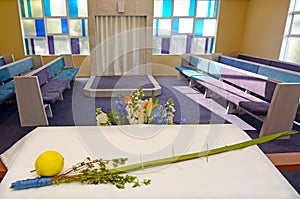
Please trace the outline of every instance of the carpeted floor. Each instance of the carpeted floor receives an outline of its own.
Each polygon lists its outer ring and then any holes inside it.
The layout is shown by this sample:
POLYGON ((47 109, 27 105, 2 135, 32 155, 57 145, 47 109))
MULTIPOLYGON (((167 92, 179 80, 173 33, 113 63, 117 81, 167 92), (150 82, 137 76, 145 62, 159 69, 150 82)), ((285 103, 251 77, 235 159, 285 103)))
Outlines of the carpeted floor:
MULTIPOLYGON (((215 112, 215 110, 223 111, 222 107, 225 103, 221 100, 219 100, 220 107, 215 104, 211 105, 210 103, 204 102, 201 96, 201 91, 190 89, 186 80, 179 80, 174 76, 154 77, 162 88, 162 95, 158 96, 159 102, 163 105, 171 96, 174 101, 176 110, 174 119, 177 121, 184 119, 186 124, 199 123, 199 121, 206 123, 234 123, 240 126, 245 126, 245 120, 247 125, 244 130, 253 138, 259 137, 257 136, 262 123, 247 115, 227 117, 220 113, 215 112), (218 107, 212 111, 211 107, 218 107)), ((52 105, 53 118, 48 118, 50 126, 87 125, 96 125, 95 112, 96 106, 108 110, 113 109, 116 98, 88 98, 83 95, 83 87, 89 78, 78 78, 73 84, 71 89, 64 91, 64 101, 58 101, 52 105)), ((25 135, 36 127, 20 127, 16 102, 5 104, 0 104, 0 154, 6 150, 25 135)), ((298 134, 291 137, 291 139, 276 140, 258 146, 266 153, 289 152, 300 152, 300 135, 298 134)), ((284 175, 300 194, 300 171, 294 172, 285 172, 284 175)), ((300 130, 300 126, 294 126, 294 129, 300 130)))

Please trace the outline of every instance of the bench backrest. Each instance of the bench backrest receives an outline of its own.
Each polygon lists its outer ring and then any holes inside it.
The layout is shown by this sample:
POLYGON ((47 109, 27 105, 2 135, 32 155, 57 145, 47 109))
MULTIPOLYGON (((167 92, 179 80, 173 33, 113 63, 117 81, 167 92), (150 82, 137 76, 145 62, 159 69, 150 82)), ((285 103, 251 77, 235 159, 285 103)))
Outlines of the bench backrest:
POLYGON ((294 71, 290 71, 285 69, 279 68, 275 68, 271 66, 261 64, 257 63, 252 63, 249 61, 239 59, 225 56, 220 56, 219 61, 222 63, 244 70, 261 75, 265 76, 278 81, 283 82, 289 83, 296 82, 300 82, 300 73, 294 71))
POLYGON ((269 102, 271 101, 274 92, 276 87, 276 82, 266 79, 268 78, 261 77, 252 73, 246 72, 248 71, 239 70, 235 68, 229 67, 222 67, 221 72, 221 79, 238 86, 246 90, 254 93, 262 97, 269 102))
POLYGON ((0 82, 4 82, 8 80, 14 78, 12 77, 17 76, 29 70, 35 66, 31 57, 30 57, 20 60, 16 61, 12 63, 6 65, 2 67, 0 67, 0 82))
POLYGON ((33 76, 37 76, 38 77, 39 85, 41 86, 48 82, 48 81, 51 77, 51 75, 49 67, 47 67, 43 68, 42 70, 40 70, 34 74, 33 75, 33 76))
POLYGON ((292 63, 282 61, 278 60, 266 59, 268 58, 257 57, 249 55, 241 54, 239 53, 237 57, 239 59, 245 60, 258 63, 272 66, 278 68, 280 68, 293 71, 300 72, 300 65, 292 63))
POLYGON ((219 58, 219 62, 225 64, 236 67, 237 68, 251 72, 256 73, 258 72, 259 66, 255 63, 247 62, 236 59, 230 57, 224 56, 220 56, 219 58))
POLYGON ((59 71, 63 69, 65 65, 64 59, 63 57, 60 57, 56 58, 56 59, 52 61, 45 65, 48 66, 49 66, 50 72, 51 72, 51 76, 55 76, 59 71))
POLYGON ((3 56, 0 56, 0 66, 1 66, 5 65, 5 61, 3 56))

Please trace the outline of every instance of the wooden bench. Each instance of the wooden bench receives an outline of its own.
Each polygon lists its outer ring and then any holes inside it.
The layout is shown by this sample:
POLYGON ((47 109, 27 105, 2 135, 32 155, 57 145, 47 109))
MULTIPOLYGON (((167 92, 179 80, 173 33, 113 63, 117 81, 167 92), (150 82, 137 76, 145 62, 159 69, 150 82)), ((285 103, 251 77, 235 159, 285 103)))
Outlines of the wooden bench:
POLYGON ((5 66, 7 64, 14 62, 14 56, 11 54, 2 54, 4 55, 0 55, 0 67, 5 66))
POLYGON ((300 170, 300 153, 298 152, 294 152, 292 153, 282 153, 266 154, 266 155, 270 160, 278 169, 278 170, 282 172, 289 171, 293 171, 300 170))
MULTIPOLYGON (((250 114, 263 122, 259 137, 284 131, 291 130, 293 126, 294 119, 297 111, 299 96, 300 98, 300 83, 283 83, 265 76, 236 67, 199 57, 191 56, 194 64, 193 65, 176 67, 179 72, 179 77, 183 76, 187 76, 191 87, 202 85, 206 88, 205 97, 211 97, 212 92, 222 97, 228 101, 227 113, 238 113, 242 110, 250 114), (193 60, 198 58, 198 62, 193 60), (289 107, 285 105, 289 103, 289 107)), ((254 69, 248 65, 245 65, 245 68, 254 69)))
POLYGON ((48 125, 48 117, 54 117, 50 106, 58 100, 63 100, 63 93, 67 88, 71 88, 70 83, 75 77, 76 73, 78 72, 78 68, 72 67, 65 68, 66 59, 68 59, 68 64, 72 64, 73 60, 71 55, 65 55, 64 57, 60 57, 23 76, 14 77, 15 84, 16 90, 16 95, 19 115, 21 126, 41 126, 48 125))
POLYGON ((24 75, 28 72, 35 68, 39 67, 42 65, 42 61, 40 56, 34 56, 25 58, 5 65, 0 67, 0 103, 2 103, 10 99, 14 94, 15 90, 13 78, 16 76, 19 76, 24 75))

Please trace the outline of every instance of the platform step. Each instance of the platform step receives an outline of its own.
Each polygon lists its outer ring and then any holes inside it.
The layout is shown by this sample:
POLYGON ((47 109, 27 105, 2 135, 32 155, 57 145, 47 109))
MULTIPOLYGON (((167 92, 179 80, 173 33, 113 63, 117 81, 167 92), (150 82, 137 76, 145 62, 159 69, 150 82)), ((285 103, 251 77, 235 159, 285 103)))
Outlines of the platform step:
POLYGON ((266 154, 266 155, 270 160, 278 169, 279 170, 283 172, 286 171, 293 171, 300 170, 300 153, 298 152, 292 152, 290 153, 280 153, 266 154))

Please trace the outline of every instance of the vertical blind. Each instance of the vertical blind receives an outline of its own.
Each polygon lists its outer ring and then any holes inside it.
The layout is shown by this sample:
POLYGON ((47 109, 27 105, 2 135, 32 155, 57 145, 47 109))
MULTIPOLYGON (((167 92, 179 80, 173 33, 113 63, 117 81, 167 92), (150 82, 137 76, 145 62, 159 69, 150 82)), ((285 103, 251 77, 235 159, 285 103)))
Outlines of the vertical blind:
POLYGON ((144 65, 146 61, 145 56, 147 42, 146 39, 146 32, 145 28, 146 24, 146 17, 142 16, 97 16, 95 21, 96 23, 96 46, 93 53, 91 54, 95 56, 93 60, 97 63, 92 64, 92 74, 101 75, 108 75, 145 74, 145 67, 144 65))

